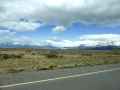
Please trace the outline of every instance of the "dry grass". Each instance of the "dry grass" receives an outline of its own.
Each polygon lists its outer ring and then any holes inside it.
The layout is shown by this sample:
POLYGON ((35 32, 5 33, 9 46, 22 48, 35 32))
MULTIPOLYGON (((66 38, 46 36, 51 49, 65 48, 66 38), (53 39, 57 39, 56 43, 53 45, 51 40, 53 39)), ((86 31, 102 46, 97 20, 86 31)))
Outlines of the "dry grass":
POLYGON ((47 53, 43 53, 43 51, 41 50, 37 50, 39 51, 38 53, 35 49, 33 53, 33 50, 22 50, 16 49, 12 51, 12 50, 7 49, 6 51, 4 50, 0 50, 0 73, 14 73, 24 71, 30 71, 37 70, 35 71, 43 70, 47 70, 63 68, 69 68, 85 66, 101 65, 106 64, 113 64, 120 63, 120 55, 119 53, 115 54, 117 53, 110 51, 112 52, 102 52, 94 53, 94 51, 85 53, 77 53, 73 54, 59 53, 50 53, 52 52, 47 53))

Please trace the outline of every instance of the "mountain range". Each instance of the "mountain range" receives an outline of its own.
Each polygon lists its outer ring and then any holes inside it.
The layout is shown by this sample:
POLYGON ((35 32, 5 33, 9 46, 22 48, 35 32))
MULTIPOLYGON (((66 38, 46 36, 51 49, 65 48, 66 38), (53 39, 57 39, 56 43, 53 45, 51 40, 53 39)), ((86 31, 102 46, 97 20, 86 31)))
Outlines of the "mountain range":
POLYGON ((43 45, 39 46, 41 45, 33 45, 25 44, 23 45, 19 44, 5 43, 0 43, 0 48, 42 48, 46 49, 44 48, 49 49, 72 49, 77 48, 82 49, 86 49, 101 50, 110 50, 116 48, 120 48, 120 45, 116 45, 116 42, 110 41, 112 42, 108 41, 110 42, 102 42, 104 41, 100 42, 97 41, 96 44, 92 44, 94 45, 87 43, 89 44, 81 44, 78 46, 69 47, 65 47, 53 46, 55 45, 48 43, 50 44, 43 45))

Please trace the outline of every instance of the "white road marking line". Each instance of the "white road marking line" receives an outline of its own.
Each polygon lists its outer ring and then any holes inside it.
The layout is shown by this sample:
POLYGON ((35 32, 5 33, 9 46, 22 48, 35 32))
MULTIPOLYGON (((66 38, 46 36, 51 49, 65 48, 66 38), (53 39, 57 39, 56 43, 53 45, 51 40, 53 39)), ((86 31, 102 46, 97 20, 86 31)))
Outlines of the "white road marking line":
POLYGON ((15 84, 5 85, 0 86, 0 88, 5 88, 18 86, 32 84, 41 83, 46 82, 58 80, 64 79, 75 78, 79 77, 92 75, 102 73, 115 71, 120 70, 120 68, 112 68, 114 69, 106 70, 99 71, 86 73, 81 74, 71 75, 67 76, 59 77, 48 79, 43 80, 35 81, 28 82, 15 84))

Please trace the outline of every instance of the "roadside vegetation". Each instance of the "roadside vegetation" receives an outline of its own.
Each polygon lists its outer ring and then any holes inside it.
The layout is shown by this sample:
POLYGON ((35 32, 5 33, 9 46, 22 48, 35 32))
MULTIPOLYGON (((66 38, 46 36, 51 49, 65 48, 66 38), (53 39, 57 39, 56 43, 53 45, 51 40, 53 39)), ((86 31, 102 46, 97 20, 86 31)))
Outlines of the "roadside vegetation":
POLYGON ((66 68, 70 68, 86 66, 102 65, 109 64, 116 64, 120 63, 120 51, 118 50, 105 51, 91 50, 83 50, 73 49, 75 50, 69 49, 63 50, 57 49, 59 50, 43 49, 0 49, 0 73, 13 73, 25 71, 33 71, 48 70, 59 69, 66 68))

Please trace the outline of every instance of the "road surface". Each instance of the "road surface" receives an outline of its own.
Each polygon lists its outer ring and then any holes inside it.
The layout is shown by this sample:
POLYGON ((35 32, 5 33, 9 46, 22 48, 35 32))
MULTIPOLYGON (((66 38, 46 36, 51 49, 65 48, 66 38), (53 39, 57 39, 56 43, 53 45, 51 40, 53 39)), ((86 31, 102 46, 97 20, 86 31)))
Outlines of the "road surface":
POLYGON ((0 90, 120 90, 120 64, 115 64, 117 65, 106 65, 90 67, 85 67, 70 69, 56 70, 52 70, 35 72, 24 72, 13 74, 1 74, 0 77, 0 90))

